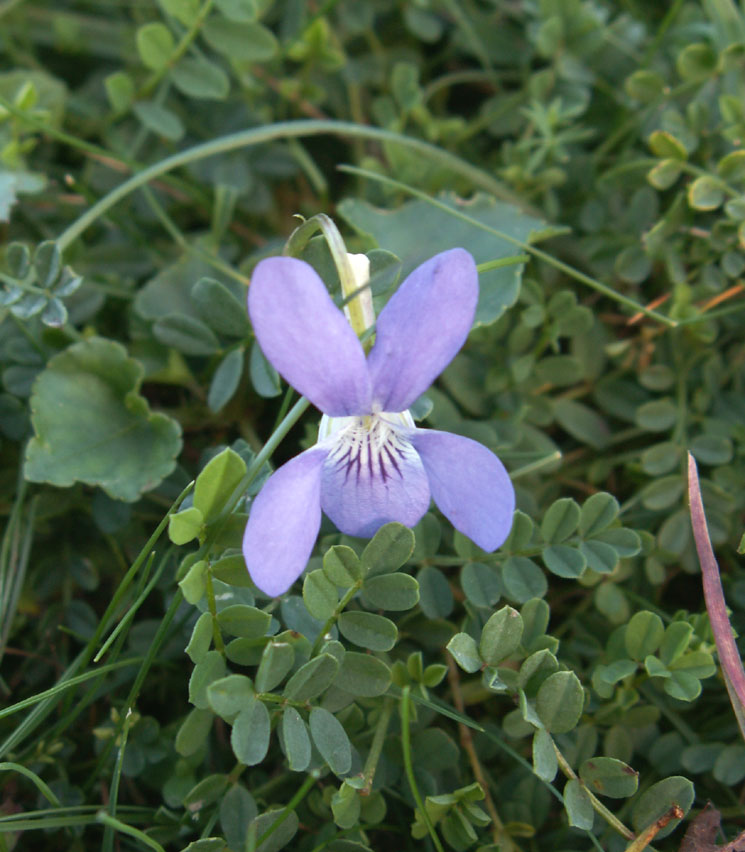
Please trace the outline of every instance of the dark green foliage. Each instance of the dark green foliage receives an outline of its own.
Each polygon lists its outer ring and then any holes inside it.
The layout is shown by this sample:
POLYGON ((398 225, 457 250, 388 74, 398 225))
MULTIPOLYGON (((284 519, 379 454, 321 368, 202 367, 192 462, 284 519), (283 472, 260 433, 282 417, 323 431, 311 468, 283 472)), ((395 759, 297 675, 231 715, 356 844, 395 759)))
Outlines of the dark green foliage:
MULTIPOLYGON (((745 11, 735 0, 648 3, 604 0, 331 0, 158 0, 152 3, 8 0, 0 5, 0 654, 0 849, 198 852, 357 852, 390 850, 622 851, 656 819, 698 812, 709 799, 723 811, 725 843, 742 830, 745 757, 706 614, 687 507, 686 452, 693 452, 736 635, 745 632, 742 517, 745 510, 745 341, 742 330, 745 253, 745 11), (470 340, 412 410, 418 425, 466 435, 500 454, 514 480, 519 503, 510 537, 496 553, 484 553, 431 508, 414 530, 389 523, 368 542, 341 535, 325 520, 307 572, 281 601, 266 598, 250 582, 239 547, 252 501, 272 469, 316 441, 318 416, 294 396, 257 346, 244 304, 253 267, 261 258, 286 252, 311 262, 339 302, 339 282, 321 213, 334 217, 350 251, 369 255, 378 312, 410 269, 439 250, 463 245, 480 265, 480 300, 470 340)), ((677 816, 649 842, 661 852, 681 847, 677 816)))

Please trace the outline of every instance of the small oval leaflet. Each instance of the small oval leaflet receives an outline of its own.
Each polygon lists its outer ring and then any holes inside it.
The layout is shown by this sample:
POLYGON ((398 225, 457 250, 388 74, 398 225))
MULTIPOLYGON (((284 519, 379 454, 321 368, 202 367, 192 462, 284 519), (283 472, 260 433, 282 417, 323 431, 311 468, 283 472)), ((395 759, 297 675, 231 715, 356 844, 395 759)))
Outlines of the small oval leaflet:
POLYGON ((341 724, 331 712, 319 707, 315 707, 311 710, 309 722, 311 734, 314 744, 326 762, 335 774, 342 775, 350 770, 352 761, 351 746, 345 730, 341 724))
POLYGON ((238 715, 233 724, 231 735, 231 744, 237 759, 242 763, 249 766, 256 765, 264 759, 269 747, 271 731, 271 724, 269 714, 263 702, 252 696, 238 715))
POLYGON ((288 706, 283 710, 282 725, 282 733, 285 752, 287 756, 290 769, 294 771, 303 771, 308 767, 311 757, 311 741, 305 723, 296 709, 288 706))
POLYGON ((583 762, 579 769, 579 775, 583 782, 596 794, 614 798, 624 798, 632 796, 636 792, 638 785, 638 773, 623 761, 610 757, 595 757, 583 762))

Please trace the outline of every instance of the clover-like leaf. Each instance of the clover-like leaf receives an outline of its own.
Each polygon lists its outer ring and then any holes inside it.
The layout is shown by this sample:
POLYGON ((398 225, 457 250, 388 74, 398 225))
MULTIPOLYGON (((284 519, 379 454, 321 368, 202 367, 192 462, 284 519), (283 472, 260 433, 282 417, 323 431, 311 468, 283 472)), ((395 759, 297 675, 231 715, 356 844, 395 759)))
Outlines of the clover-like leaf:
POLYGON ((151 412, 147 400, 138 393, 143 374, 143 367, 128 355, 120 344, 99 337, 77 343, 53 357, 35 382, 31 399, 32 422, 35 434, 27 448, 25 464, 26 479, 67 488, 76 482, 99 486, 114 499, 131 502, 160 483, 175 467, 175 459, 181 448, 181 430, 177 422, 163 414, 151 412))

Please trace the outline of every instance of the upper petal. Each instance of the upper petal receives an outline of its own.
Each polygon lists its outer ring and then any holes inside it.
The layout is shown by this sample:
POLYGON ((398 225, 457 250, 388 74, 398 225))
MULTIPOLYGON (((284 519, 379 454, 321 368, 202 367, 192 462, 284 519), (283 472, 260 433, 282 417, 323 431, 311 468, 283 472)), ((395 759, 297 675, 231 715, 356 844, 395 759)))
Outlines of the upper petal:
POLYGON ((339 416, 370 412, 370 382, 363 349, 357 337, 342 313, 333 303, 322 281, 310 265, 300 260, 284 256, 262 260, 254 271, 248 293, 248 309, 257 339, 266 357, 286 380, 317 407, 329 415, 339 416))
POLYGON ((323 510, 341 531, 351 536, 370 537, 384 524, 395 521, 413 527, 428 509, 430 498, 427 476, 418 455, 402 432, 389 428, 382 420, 376 419, 371 430, 359 419, 335 437, 336 441, 328 455, 322 471, 321 502, 323 510))
POLYGON ((439 508, 457 529, 471 539, 484 551, 493 551, 503 543, 511 529, 515 504, 514 488, 502 463, 493 453, 481 444, 465 437, 434 430, 416 429, 410 440, 421 458, 428 476, 432 497, 439 508))
POLYGON ((462 248, 456 248, 436 255, 415 269, 404 281, 382 311, 376 324, 376 342, 367 358, 373 390, 373 402, 384 411, 401 411, 407 408, 426 390, 452 359, 465 342, 473 322, 478 298, 478 275, 473 257, 462 248))
POLYGON ((321 469, 328 451, 321 447, 314 447, 299 455, 278 469, 267 481, 253 502, 243 541, 243 554, 251 577, 256 586, 268 595, 275 596, 283 594, 303 572, 317 537, 321 519, 320 497, 321 469))

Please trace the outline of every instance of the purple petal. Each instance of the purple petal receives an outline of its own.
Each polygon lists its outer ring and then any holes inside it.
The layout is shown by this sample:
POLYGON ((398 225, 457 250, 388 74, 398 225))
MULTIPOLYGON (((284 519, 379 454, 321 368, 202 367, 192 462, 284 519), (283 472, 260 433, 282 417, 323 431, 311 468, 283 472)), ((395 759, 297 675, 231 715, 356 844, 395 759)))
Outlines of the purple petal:
POLYGON ((514 489, 505 468, 497 457, 480 443, 464 437, 434 430, 417 429, 411 437, 412 443, 421 458, 428 476, 431 493, 435 503, 456 529, 466 535, 485 551, 493 551, 503 543, 511 529, 515 504, 514 489))
POLYGON ((265 356, 287 381, 324 413, 334 416, 368 413, 370 409, 370 383, 363 349, 357 337, 341 311, 334 305, 322 281, 310 265, 294 258, 276 257, 260 261, 253 274, 248 294, 248 309, 257 339, 265 356))
POLYGON ((253 503, 243 539, 243 553, 249 573, 256 586, 268 595, 277 596, 285 592, 302 573, 306 565, 317 537, 321 519, 320 499, 321 469, 328 452, 326 448, 314 447, 297 456, 278 469, 267 481, 253 503))
POLYGON ((367 358, 373 390, 373 401, 383 411, 397 412, 407 409, 432 383, 452 359, 464 343, 472 326, 478 298, 478 276, 473 258, 465 249, 457 248, 436 255, 415 269, 404 281, 380 314, 376 327, 376 342, 367 358))
POLYGON ((405 433, 391 429, 380 420, 374 420, 371 432, 360 418, 337 435, 322 471, 321 504, 324 511, 341 531, 351 536, 370 537, 385 523, 396 521, 408 526, 414 526, 428 509, 430 498, 427 476, 418 455, 407 439, 405 433))

